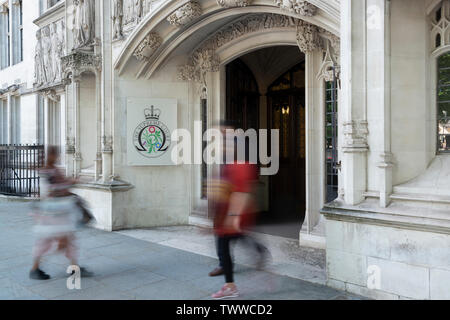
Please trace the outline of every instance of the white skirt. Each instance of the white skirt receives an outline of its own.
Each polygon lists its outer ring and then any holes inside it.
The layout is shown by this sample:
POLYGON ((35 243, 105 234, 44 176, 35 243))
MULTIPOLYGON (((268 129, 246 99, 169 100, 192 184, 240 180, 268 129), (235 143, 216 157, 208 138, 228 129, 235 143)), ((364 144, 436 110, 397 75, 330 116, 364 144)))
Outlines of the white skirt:
POLYGON ((82 217, 82 212, 76 204, 76 199, 72 195, 67 197, 59 197, 42 199, 37 207, 37 210, 33 213, 35 220, 34 232, 40 236, 51 237, 62 235, 76 231, 78 223, 82 217))

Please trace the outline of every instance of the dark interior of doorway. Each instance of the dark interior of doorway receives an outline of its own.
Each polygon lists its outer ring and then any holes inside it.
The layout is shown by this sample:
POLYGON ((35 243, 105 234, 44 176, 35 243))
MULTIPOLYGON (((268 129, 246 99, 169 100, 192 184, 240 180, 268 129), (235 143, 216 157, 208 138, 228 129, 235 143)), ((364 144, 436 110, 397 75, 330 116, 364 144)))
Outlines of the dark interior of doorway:
POLYGON ((246 130, 253 128, 257 130, 261 128, 278 129, 280 134, 280 167, 278 173, 265 180, 261 178, 259 183, 265 185, 263 195, 268 198, 268 206, 260 210, 257 224, 253 229, 257 232, 289 238, 298 239, 305 213, 305 72, 304 57, 297 48, 279 47, 262 49, 239 58, 228 64, 226 70, 227 81, 226 110, 226 116, 228 120, 233 120, 237 127, 246 130), (289 63, 284 65, 279 59, 284 59, 280 53, 289 55, 289 63), (259 87, 268 79, 272 79, 264 89, 259 87), (266 91, 266 95, 261 98, 260 90, 266 91), (278 55, 278 59, 270 58, 274 53, 278 55), (264 103, 265 110, 260 109, 260 103, 264 103), (255 74, 263 80, 258 83, 255 74), (266 112, 265 116, 261 117, 260 112, 266 112))

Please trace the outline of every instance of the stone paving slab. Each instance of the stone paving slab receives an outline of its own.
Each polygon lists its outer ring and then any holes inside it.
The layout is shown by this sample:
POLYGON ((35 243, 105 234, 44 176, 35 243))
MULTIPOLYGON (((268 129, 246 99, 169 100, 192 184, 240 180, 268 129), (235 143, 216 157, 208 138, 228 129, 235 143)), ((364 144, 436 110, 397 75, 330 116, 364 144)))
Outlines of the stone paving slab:
MULTIPOLYGON (((67 261, 63 255, 49 255, 43 259, 42 269, 51 275, 53 279, 46 281, 30 280, 28 275, 32 259, 31 255, 33 241, 32 222, 27 205, 22 203, 0 203, 0 299, 12 299, 41 300, 45 299, 68 300, 140 299, 144 300, 175 299, 185 300, 200 299, 210 299, 210 295, 221 287, 224 281, 223 277, 210 278, 207 273, 219 263, 214 256, 201 255, 153 242, 161 239, 156 236, 151 236, 146 240, 141 240, 118 233, 111 233, 89 228, 80 230, 77 234, 80 251, 80 264, 94 272, 94 276, 89 278, 81 278, 81 290, 67 290, 67 261)), ((356 299, 360 298, 328 287, 265 271, 259 271, 245 265, 237 264, 235 279, 241 293, 240 299, 290 299, 356 299)), ((164 233, 164 242, 179 243, 176 239, 177 232, 164 233)), ((290 264, 279 264, 285 268, 292 268, 290 264)), ((209 238, 208 243, 213 245, 214 241, 209 238)), ((311 278, 315 274, 311 271, 311 278)))

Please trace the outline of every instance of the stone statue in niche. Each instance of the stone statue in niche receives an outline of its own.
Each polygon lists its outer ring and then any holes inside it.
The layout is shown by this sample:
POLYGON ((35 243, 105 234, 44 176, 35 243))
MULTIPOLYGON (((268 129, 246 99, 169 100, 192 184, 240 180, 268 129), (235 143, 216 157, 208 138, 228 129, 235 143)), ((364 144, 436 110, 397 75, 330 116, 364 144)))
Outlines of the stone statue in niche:
POLYGON ((45 26, 42 30, 42 36, 41 40, 42 44, 43 60, 44 78, 44 82, 47 83, 51 81, 52 81, 53 77, 52 67, 51 50, 52 46, 50 36, 50 30, 49 26, 45 26))
POLYGON ((61 59, 63 55, 64 57, 65 51, 65 25, 64 20, 62 20, 56 23, 55 22, 57 29, 57 35, 58 33, 55 53, 56 52, 55 56, 53 57, 56 61, 55 70, 54 68, 55 76, 56 74, 55 79, 56 81, 61 80, 62 67, 61 66, 61 59))
POLYGON ((151 11, 152 0, 143 0, 143 16, 144 16, 151 11))
POLYGON ((134 0, 134 7, 133 5, 134 13, 134 18, 136 22, 136 23, 140 21, 142 17, 143 11, 143 5, 142 0, 134 0))
POLYGON ((118 39, 122 38, 123 34, 122 31, 123 13, 123 0, 113 0, 113 14, 112 18, 113 24, 113 39, 118 39))
POLYGON ((37 39, 35 51, 35 84, 38 86, 42 85, 45 81, 43 75, 44 77, 43 62, 43 58, 42 54, 43 54, 42 48, 41 35, 41 30, 36 31, 36 39, 37 39))
POLYGON ((134 11, 133 8, 134 4, 134 0, 124 0, 123 7, 124 15, 123 20, 124 18, 124 24, 128 24, 132 22, 134 17, 133 16, 134 11))
POLYGON ((74 39, 74 48, 78 48, 83 47, 90 45, 94 42, 95 36, 95 0, 74 0, 74 27, 73 31, 74 39))
POLYGON ((51 37, 51 51, 52 59, 51 57, 52 65, 52 75, 51 79, 48 80, 50 81, 55 81, 58 76, 59 76, 61 71, 60 68, 60 61, 58 51, 59 40, 59 36, 56 23, 54 23, 50 25, 51 37))

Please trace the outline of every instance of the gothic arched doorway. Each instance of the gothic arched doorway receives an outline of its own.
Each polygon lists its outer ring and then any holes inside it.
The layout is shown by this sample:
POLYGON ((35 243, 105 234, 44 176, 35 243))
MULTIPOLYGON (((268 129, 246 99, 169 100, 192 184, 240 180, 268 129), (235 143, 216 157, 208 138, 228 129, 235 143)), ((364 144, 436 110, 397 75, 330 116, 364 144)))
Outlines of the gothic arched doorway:
POLYGON ((280 46, 266 48, 251 52, 234 60, 226 65, 226 118, 236 123, 237 127, 245 130, 252 129, 278 129, 280 133, 280 154, 279 161, 280 165, 278 173, 273 176, 261 176, 257 187, 258 201, 260 214, 255 231, 269 234, 297 239, 305 213, 305 163, 306 158, 305 123, 305 65, 304 56, 296 47, 280 46))

